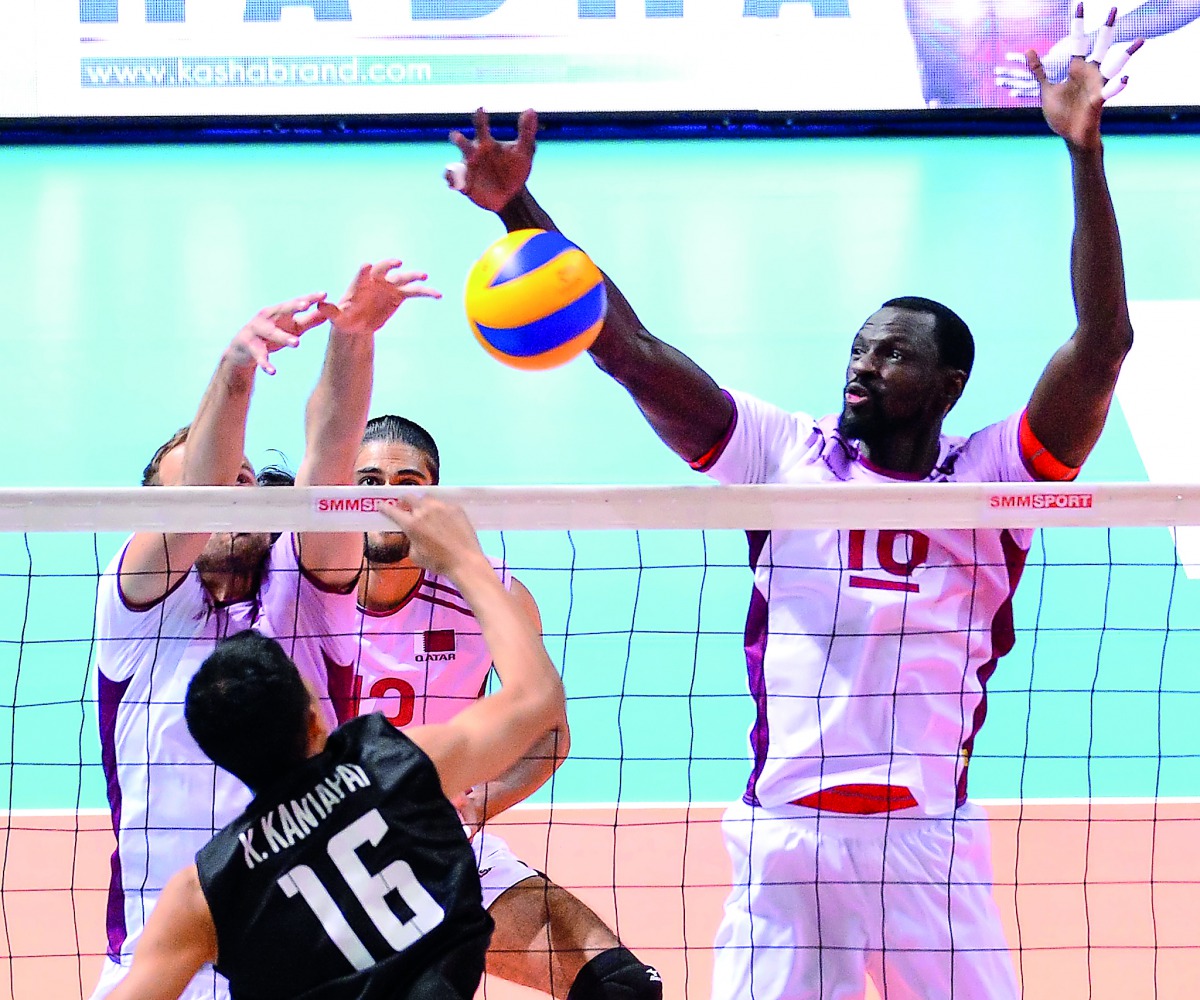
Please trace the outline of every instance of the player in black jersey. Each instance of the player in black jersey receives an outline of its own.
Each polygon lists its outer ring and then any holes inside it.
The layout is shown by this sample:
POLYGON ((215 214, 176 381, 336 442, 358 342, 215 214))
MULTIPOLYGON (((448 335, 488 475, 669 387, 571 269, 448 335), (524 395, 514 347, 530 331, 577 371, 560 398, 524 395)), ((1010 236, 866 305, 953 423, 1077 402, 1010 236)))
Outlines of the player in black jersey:
POLYGON ((197 862, 170 879, 144 930, 129 974, 111 995, 112 1000, 174 1000, 205 962, 227 976, 234 1000, 471 1000, 480 981, 492 924, 483 908, 474 856, 450 797, 493 778, 512 765, 563 716, 562 685, 535 629, 496 576, 461 509, 428 498, 386 511, 408 536, 414 561, 451 579, 473 608, 493 654, 503 689, 465 709, 450 722, 398 732, 380 715, 360 717, 329 734, 316 701, 278 642, 253 632, 243 632, 218 645, 189 685, 186 704, 187 726, 203 751, 256 792, 250 807, 197 853, 197 862))

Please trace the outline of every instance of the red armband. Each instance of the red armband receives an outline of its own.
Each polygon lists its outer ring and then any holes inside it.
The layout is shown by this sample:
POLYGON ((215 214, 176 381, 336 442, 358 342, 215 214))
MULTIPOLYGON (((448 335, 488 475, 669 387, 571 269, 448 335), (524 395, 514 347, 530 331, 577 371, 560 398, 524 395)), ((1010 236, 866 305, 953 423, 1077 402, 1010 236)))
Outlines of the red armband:
POLYGON ((728 391, 722 390, 723 395, 728 399, 731 405, 732 413, 729 423, 720 437, 710 449, 696 459, 688 463, 690 468, 699 472, 707 472, 721 456, 732 437, 738 418, 737 407, 728 391))
POLYGON ((1021 414, 1019 426, 1019 449, 1027 469, 1038 479, 1046 481, 1066 482, 1074 480, 1080 471, 1078 467, 1068 466, 1052 455, 1036 436, 1029 425, 1027 410, 1021 414))

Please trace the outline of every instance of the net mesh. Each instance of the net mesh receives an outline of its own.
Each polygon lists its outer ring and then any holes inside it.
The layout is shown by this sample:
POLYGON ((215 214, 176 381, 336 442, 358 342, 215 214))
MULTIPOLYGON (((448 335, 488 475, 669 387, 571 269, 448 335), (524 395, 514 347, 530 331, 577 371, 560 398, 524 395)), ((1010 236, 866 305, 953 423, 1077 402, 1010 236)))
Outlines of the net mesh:
MULTIPOLYGON (((712 488, 657 490, 442 490, 467 505, 490 552, 530 589, 541 609, 546 646, 565 678, 572 754, 540 793, 493 823, 518 855, 587 902, 640 958, 662 970, 668 997, 708 996, 713 941, 731 876, 719 826, 725 804, 741 797, 752 762, 745 737, 755 721, 742 648, 751 581, 745 532, 801 527, 848 533, 951 525, 1051 527, 1035 532, 1014 604, 1015 644, 987 685, 987 723, 971 751, 971 797, 988 811, 996 898, 1019 984, 1025 997, 1174 997, 1187 995, 1200 968, 1200 851, 1200 726, 1200 585, 1175 524, 1200 523, 1200 492, 1194 488, 1081 486, 1062 492, 984 486, 975 488, 712 488)), ((105 799, 91 678, 96 649, 95 602, 100 575, 129 529, 264 527, 300 530, 376 527, 375 502, 351 491, 273 491, 269 506, 242 490, 5 493, 0 499, 0 740, 7 804, 0 858, 0 995, 89 996, 105 943, 105 902, 113 840, 105 799)), ((527 996, 493 979, 488 997, 527 996)))

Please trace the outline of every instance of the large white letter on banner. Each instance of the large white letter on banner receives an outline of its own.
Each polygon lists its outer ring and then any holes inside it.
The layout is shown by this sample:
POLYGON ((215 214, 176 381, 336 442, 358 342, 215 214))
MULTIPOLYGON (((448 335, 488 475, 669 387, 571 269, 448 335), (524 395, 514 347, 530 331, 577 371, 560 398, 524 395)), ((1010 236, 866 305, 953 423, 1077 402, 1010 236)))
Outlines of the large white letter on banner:
POLYGON ((315 21, 351 21, 351 14, 349 0, 247 0, 244 17, 245 22, 280 21, 283 7, 304 7, 312 9, 315 21))
POLYGON ((448 20, 471 19, 482 17, 495 12, 506 0, 411 0, 411 16, 414 21, 423 20, 448 20))
POLYGON ((744 17, 764 17, 777 18, 784 3, 806 2, 812 9, 815 17, 850 17, 848 0, 745 0, 744 17))

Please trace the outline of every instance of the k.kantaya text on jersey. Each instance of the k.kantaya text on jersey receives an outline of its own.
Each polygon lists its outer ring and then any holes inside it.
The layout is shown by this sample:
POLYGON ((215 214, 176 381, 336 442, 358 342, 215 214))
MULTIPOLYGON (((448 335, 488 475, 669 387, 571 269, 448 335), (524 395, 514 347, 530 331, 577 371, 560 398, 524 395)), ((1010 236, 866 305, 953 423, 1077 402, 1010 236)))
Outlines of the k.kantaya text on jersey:
MULTIPOLYGON (((750 738, 754 762, 745 797, 748 804, 783 805, 824 789, 860 783, 908 787, 924 815, 947 816, 966 799, 967 762, 986 711, 986 682, 1014 641, 1011 600, 1031 542, 1031 529, 881 530, 867 527, 851 530, 748 531, 754 582, 745 635, 750 688, 757 710, 750 738)), ((837 418, 791 414, 745 394, 730 393, 736 412, 726 440, 703 470, 721 483, 890 483, 898 478, 874 467, 837 429, 837 418)), ((963 439, 943 435, 930 482, 1031 482, 1019 451, 1019 413, 963 439)))
POLYGON ((260 1000, 402 1000, 407 997, 472 998, 481 977, 493 923, 483 909, 474 857, 455 809, 445 797, 435 765, 415 744, 376 713, 345 724, 329 737, 325 750, 268 788, 262 789, 246 810, 199 851, 195 863, 217 934, 218 970, 228 977, 233 997, 260 1000), (330 802, 326 811, 314 806, 317 801, 330 802))
MULTIPOLYGON (((356 645, 354 630, 355 595, 327 593, 299 568, 295 535, 285 534, 272 546, 258 592, 250 600, 215 607, 194 568, 166 597, 147 609, 130 608, 120 592, 118 576, 124 548, 101 577, 97 609, 97 695, 102 761, 118 846, 113 857, 107 912, 108 958, 127 967, 145 921, 167 879, 192 862, 196 851, 245 807, 251 796, 242 783, 214 765, 201 751, 187 730, 184 714, 185 695, 192 677, 220 639, 251 627, 278 640, 316 692, 332 692, 340 703, 347 698, 356 645)), ((322 699, 330 728, 337 724, 332 700, 322 699)))

